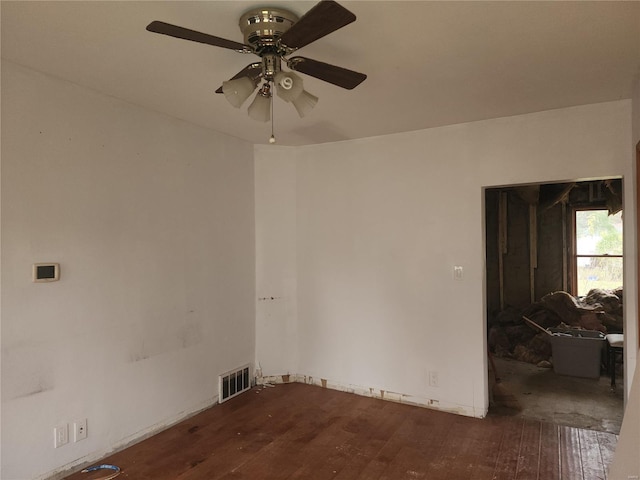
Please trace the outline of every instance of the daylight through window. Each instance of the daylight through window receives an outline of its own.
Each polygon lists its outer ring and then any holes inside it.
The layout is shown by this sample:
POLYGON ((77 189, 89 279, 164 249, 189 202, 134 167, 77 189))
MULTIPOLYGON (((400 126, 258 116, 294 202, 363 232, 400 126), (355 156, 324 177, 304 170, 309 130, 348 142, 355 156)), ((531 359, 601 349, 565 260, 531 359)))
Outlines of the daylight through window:
POLYGON ((587 295, 590 290, 595 288, 612 290, 623 285, 623 232, 622 211, 614 215, 609 215, 607 210, 575 210, 575 277, 576 295, 581 296, 587 295))

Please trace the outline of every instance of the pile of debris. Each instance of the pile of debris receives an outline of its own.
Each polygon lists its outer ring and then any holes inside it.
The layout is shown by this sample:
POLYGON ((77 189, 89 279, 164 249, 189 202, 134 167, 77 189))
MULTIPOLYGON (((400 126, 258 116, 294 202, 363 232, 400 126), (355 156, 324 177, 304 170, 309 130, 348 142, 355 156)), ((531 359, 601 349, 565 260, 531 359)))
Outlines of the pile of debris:
POLYGON ((598 331, 605 333, 623 333, 623 288, 612 290, 593 289, 584 297, 575 297, 564 291, 553 292, 543 297, 540 301, 530 305, 524 309, 508 308, 499 313, 489 325, 489 349, 495 356, 511 358, 541 366, 550 366, 551 348, 548 335, 525 322, 523 316, 528 318, 543 328, 580 329, 598 331))

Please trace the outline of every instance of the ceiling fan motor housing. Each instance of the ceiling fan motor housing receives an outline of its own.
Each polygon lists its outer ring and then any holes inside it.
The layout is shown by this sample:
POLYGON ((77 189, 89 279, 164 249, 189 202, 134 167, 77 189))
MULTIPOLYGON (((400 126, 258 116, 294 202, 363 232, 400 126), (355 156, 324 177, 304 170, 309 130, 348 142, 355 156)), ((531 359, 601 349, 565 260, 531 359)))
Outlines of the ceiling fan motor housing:
POLYGON ((284 9, 265 7, 267 8, 252 9, 241 16, 239 24, 241 30, 244 36, 244 43, 253 46, 258 52, 265 47, 274 46, 278 38, 289 29, 292 25, 298 21, 298 17, 294 13, 284 9))

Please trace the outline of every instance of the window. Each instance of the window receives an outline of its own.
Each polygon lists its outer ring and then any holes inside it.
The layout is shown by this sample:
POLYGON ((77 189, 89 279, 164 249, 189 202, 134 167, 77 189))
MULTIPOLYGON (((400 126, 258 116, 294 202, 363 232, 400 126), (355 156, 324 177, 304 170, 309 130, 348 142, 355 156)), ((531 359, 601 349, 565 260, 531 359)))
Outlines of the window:
POLYGON ((612 290, 623 285, 623 268, 622 211, 614 215, 609 215, 607 210, 590 210, 575 210, 574 277, 574 290, 577 296, 585 296, 590 290, 595 288, 612 290))

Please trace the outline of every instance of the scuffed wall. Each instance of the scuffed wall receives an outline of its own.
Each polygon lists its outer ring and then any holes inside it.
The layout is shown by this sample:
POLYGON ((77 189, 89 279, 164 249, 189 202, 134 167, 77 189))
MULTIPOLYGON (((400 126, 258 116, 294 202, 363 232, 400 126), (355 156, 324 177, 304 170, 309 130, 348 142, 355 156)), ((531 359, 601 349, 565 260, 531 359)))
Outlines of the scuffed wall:
POLYGON ((241 141, 181 122, 4 61, 2 67, 2 479, 7 480, 39 479, 83 461, 94 461, 109 451, 155 431, 217 401, 217 374, 253 361, 255 343, 254 304, 255 279, 253 147, 241 141), (87 418, 89 438, 54 449, 53 428, 87 418), (61 276, 58 282, 31 283, 31 265, 37 262, 60 262, 61 276))
MULTIPOLYGON (((469 415, 484 416, 488 406, 486 355, 485 248, 484 189, 505 185, 564 181, 613 176, 629 177, 631 170, 628 153, 630 117, 629 100, 552 111, 361 140, 296 148, 289 155, 296 160, 286 175, 296 175, 297 346, 296 360, 286 371, 302 376, 327 379, 333 384, 368 391, 396 392, 428 405, 430 400, 469 415), (456 280, 453 274, 455 265, 463 268, 463 279, 456 280), (431 372, 437 373, 437 386, 429 381, 431 372)), ((257 255, 282 255, 283 246, 275 243, 257 255)), ((267 272, 264 282, 281 282, 277 272, 267 272)), ((256 177, 257 184, 268 181, 267 170, 256 177)), ((268 158, 261 150, 256 150, 257 161, 268 158)), ((629 288, 635 288, 635 279, 624 279, 629 288)), ((268 227, 260 235, 270 235, 268 227)))
POLYGON ((280 375, 297 372, 297 350, 298 346, 297 325, 297 280, 296 183, 296 172, 293 148, 270 146, 256 146, 256 159, 255 163, 256 181, 256 370, 258 376, 280 375))

